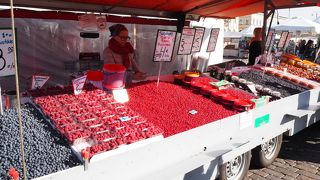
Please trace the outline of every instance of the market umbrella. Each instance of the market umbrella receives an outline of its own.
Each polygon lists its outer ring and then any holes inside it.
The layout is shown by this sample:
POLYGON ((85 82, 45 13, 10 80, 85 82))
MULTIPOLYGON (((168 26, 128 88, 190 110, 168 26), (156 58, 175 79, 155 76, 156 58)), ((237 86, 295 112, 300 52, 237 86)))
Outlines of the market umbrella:
POLYGON ((317 23, 307 19, 303 17, 295 17, 290 19, 289 19, 280 24, 273 27, 276 31, 282 31, 299 32, 305 34, 320 34, 320 24, 317 23))

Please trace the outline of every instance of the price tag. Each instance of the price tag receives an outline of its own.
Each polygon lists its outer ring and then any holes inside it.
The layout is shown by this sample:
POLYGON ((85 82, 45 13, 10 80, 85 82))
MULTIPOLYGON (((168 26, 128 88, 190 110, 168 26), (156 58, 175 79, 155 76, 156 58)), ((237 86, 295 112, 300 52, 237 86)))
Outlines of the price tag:
MULTIPOLYGON (((268 49, 271 43, 271 40, 274 33, 274 31, 270 31, 267 37, 266 45, 266 49, 268 49)), ((271 44, 271 46, 272 46, 272 45, 271 44)))
POLYGON ((129 101, 129 97, 126 89, 122 89, 118 90, 114 90, 112 91, 113 95, 115 101, 120 103, 124 103, 129 101))
POLYGON ((196 27, 195 30, 195 36, 193 42, 192 48, 192 52, 200 52, 203 39, 205 31, 205 28, 203 27, 196 27))
POLYGON ((287 37, 289 33, 288 31, 283 31, 281 35, 281 37, 278 43, 278 46, 276 47, 280 48, 284 48, 284 46, 286 42, 287 37))
POLYGON ((210 52, 215 51, 216 44, 219 36, 219 33, 220 29, 218 28, 215 28, 211 29, 211 31, 210 36, 207 49, 207 52, 210 52))
POLYGON ((175 43, 176 33, 175 31, 163 30, 158 30, 156 43, 155 48, 153 61, 158 62, 170 62, 172 59, 174 45, 175 43))
POLYGON ((72 81, 74 92, 75 95, 77 95, 81 94, 82 91, 86 81, 87 75, 80 77, 73 80, 72 81))
POLYGON ((178 51, 178 55, 187 55, 191 54, 192 47, 195 34, 195 29, 191 28, 184 28, 181 36, 178 51))
POLYGON ((251 110, 249 111, 247 111, 240 114, 239 123, 239 128, 242 129, 247 128, 251 126, 252 126, 253 122, 253 115, 251 110))
POLYGON ((14 45, 13 38, 13 33, 11 29, 9 28, 7 29, 0 29, 0 77, 14 75, 15 73, 14 56, 14 52, 13 43, 14 45))
POLYGON ((195 110, 191 110, 190 112, 189 110, 189 114, 194 115, 198 113, 199 112, 195 110))
POLYGON ((106 16, 96 16, 97 26, 100 30, 102 30, 106 29, 107 25, 106 16))
POLYGON ((35 89, 39 89, 43 87, 46 82, 50 79, 50 76, 38 75, 33 75, 32 77, 32 81, 31 88, 33 90, 35 89))

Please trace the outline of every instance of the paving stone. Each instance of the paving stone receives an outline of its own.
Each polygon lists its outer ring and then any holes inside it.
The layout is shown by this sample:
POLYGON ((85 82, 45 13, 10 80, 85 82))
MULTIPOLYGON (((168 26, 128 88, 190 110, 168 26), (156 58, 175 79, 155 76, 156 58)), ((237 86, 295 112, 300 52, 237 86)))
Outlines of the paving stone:
POLYGON ((295 166, 296 165, 296 161, 292 160, 285 160, 285 162, 291 166, 295 166))
POLYGON ((270 164, 267 168, 271 169, 275 169, 277 167, 275 166, 271 164, 271 166, 270 164))
POLYGON ((295 180, 297 178, 295 178, 287 175, 282 178, 282 179, 287 180, 295 180))
POLYGON ((273 170, 283 174, 288 175, 292 177, 296 178, 299 174, 284 168, 278 167, 275 169, 273 170))
POLYGON ((278 158, 275 159, 276 162, 281 162, 279 163, 285 164, 286 163, 285 160, 278 158))
POLYGON ((284 175, 283 174, 270 169, 263 169, 263 171, 267 173, 277 177, 280 178, 284 177, 284 175))
POLYGON ((315 174, 313 174, 307 171, 301 170, 299 170, 295 173, 299 173, 298 174, 306 176, 313 179, 320 180, 320 176, 315 174))
POLYGON ((266 178, 264 178, 258 175, 254 174, 253 174, 249 177, 253 179, 251 180, 266 180, 266 178))
POLYGON ((266 177, 266 179, 273 180, 280 180, 282 179, 272 175, 270 175, 266 177))
POLYGON ((303 175, 299 175, 297 178, 297 180, 315 180, 308 177, 303 175))
POLYGON ((270 175, 260 170, 252 170, 252 173, 255 174, 260 175, 258 176, 265 177, 267 176, 270 175))
POLYGON ((273 165, 277 165, 276 166, 284 168, 290 171, 295 172, 299 170, 298 168, 295 168, 287 164, 283 164, 278 162, 274 162, 273 165))
POLYGON ((304 170, 310 172, 314 174, 318 172, 317 168, 311 165, 307 165, 306 163, 302 164, 299 164, 294 167, 301 169, 302 170, 304 170))

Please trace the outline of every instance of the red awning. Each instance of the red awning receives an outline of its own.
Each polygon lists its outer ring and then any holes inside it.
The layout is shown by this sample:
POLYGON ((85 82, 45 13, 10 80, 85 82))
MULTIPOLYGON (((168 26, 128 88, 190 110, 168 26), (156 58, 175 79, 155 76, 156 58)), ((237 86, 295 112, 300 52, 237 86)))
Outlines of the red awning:
MULTIPOLYGON (((153 0, 149 1, 141 0, 64 0, 62 1, 71 2, 84 3, 104 5, 114 7, 123 7, 141 9, 149 9, 161 11, 178 12, 187 12, 192 14, 196 14, 207 17, 235 17, 252 14, 254 13, 263 12, 264 6, 264 0, 199 0, 153 0)), ((273 0, 273 3, 276 8, 288 8, 310 6, 316 6, 319 0, 273 0)))
MULTIPOLYGON (((14 0, 14 4, 17 6, 38 7, 51 9, 70 10, 76 10, 106 13, 129 14, 136 15, 157 16, 177 18, 183 14, 194 14, 206 17, 231 18, 261 12, 263 12, 264 6, 264 0, 146 0, 73 0, 52 0, 48 1, 38 0, 14 0)), ((320 0, 273 0, 274 7, 279 9, 284 8, 289 8, 311 6, 317 6, 320 0)), ((0 0, 0 4, 8 4, 8 0, 0 0)))

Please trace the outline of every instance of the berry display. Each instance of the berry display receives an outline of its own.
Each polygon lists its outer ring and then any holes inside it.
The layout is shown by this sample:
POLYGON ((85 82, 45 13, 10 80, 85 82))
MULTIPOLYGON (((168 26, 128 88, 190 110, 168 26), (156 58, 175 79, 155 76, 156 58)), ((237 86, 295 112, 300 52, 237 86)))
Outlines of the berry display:
MULTIPOLYGON (((51 126, 35 108, 31 104, 27 104, 22 107, 22 117, 24 132, 24 137, 25 157, 27 168, 27 179, 31 179, 49 174, 76 166, 80 164, 80 161, 74 156, 70 147, 66 140, 59 134, 51 126)), ((4 116, 0 116, 0 161, 0 179, 5 180, 9 179, 8 174, 8 170, 12 167, 16 168, 19 172, 20 176, 22 176, 22 169, 20 153, 19 128, 17 113, 16 109, 9 109, 5 111, 4 116)))

